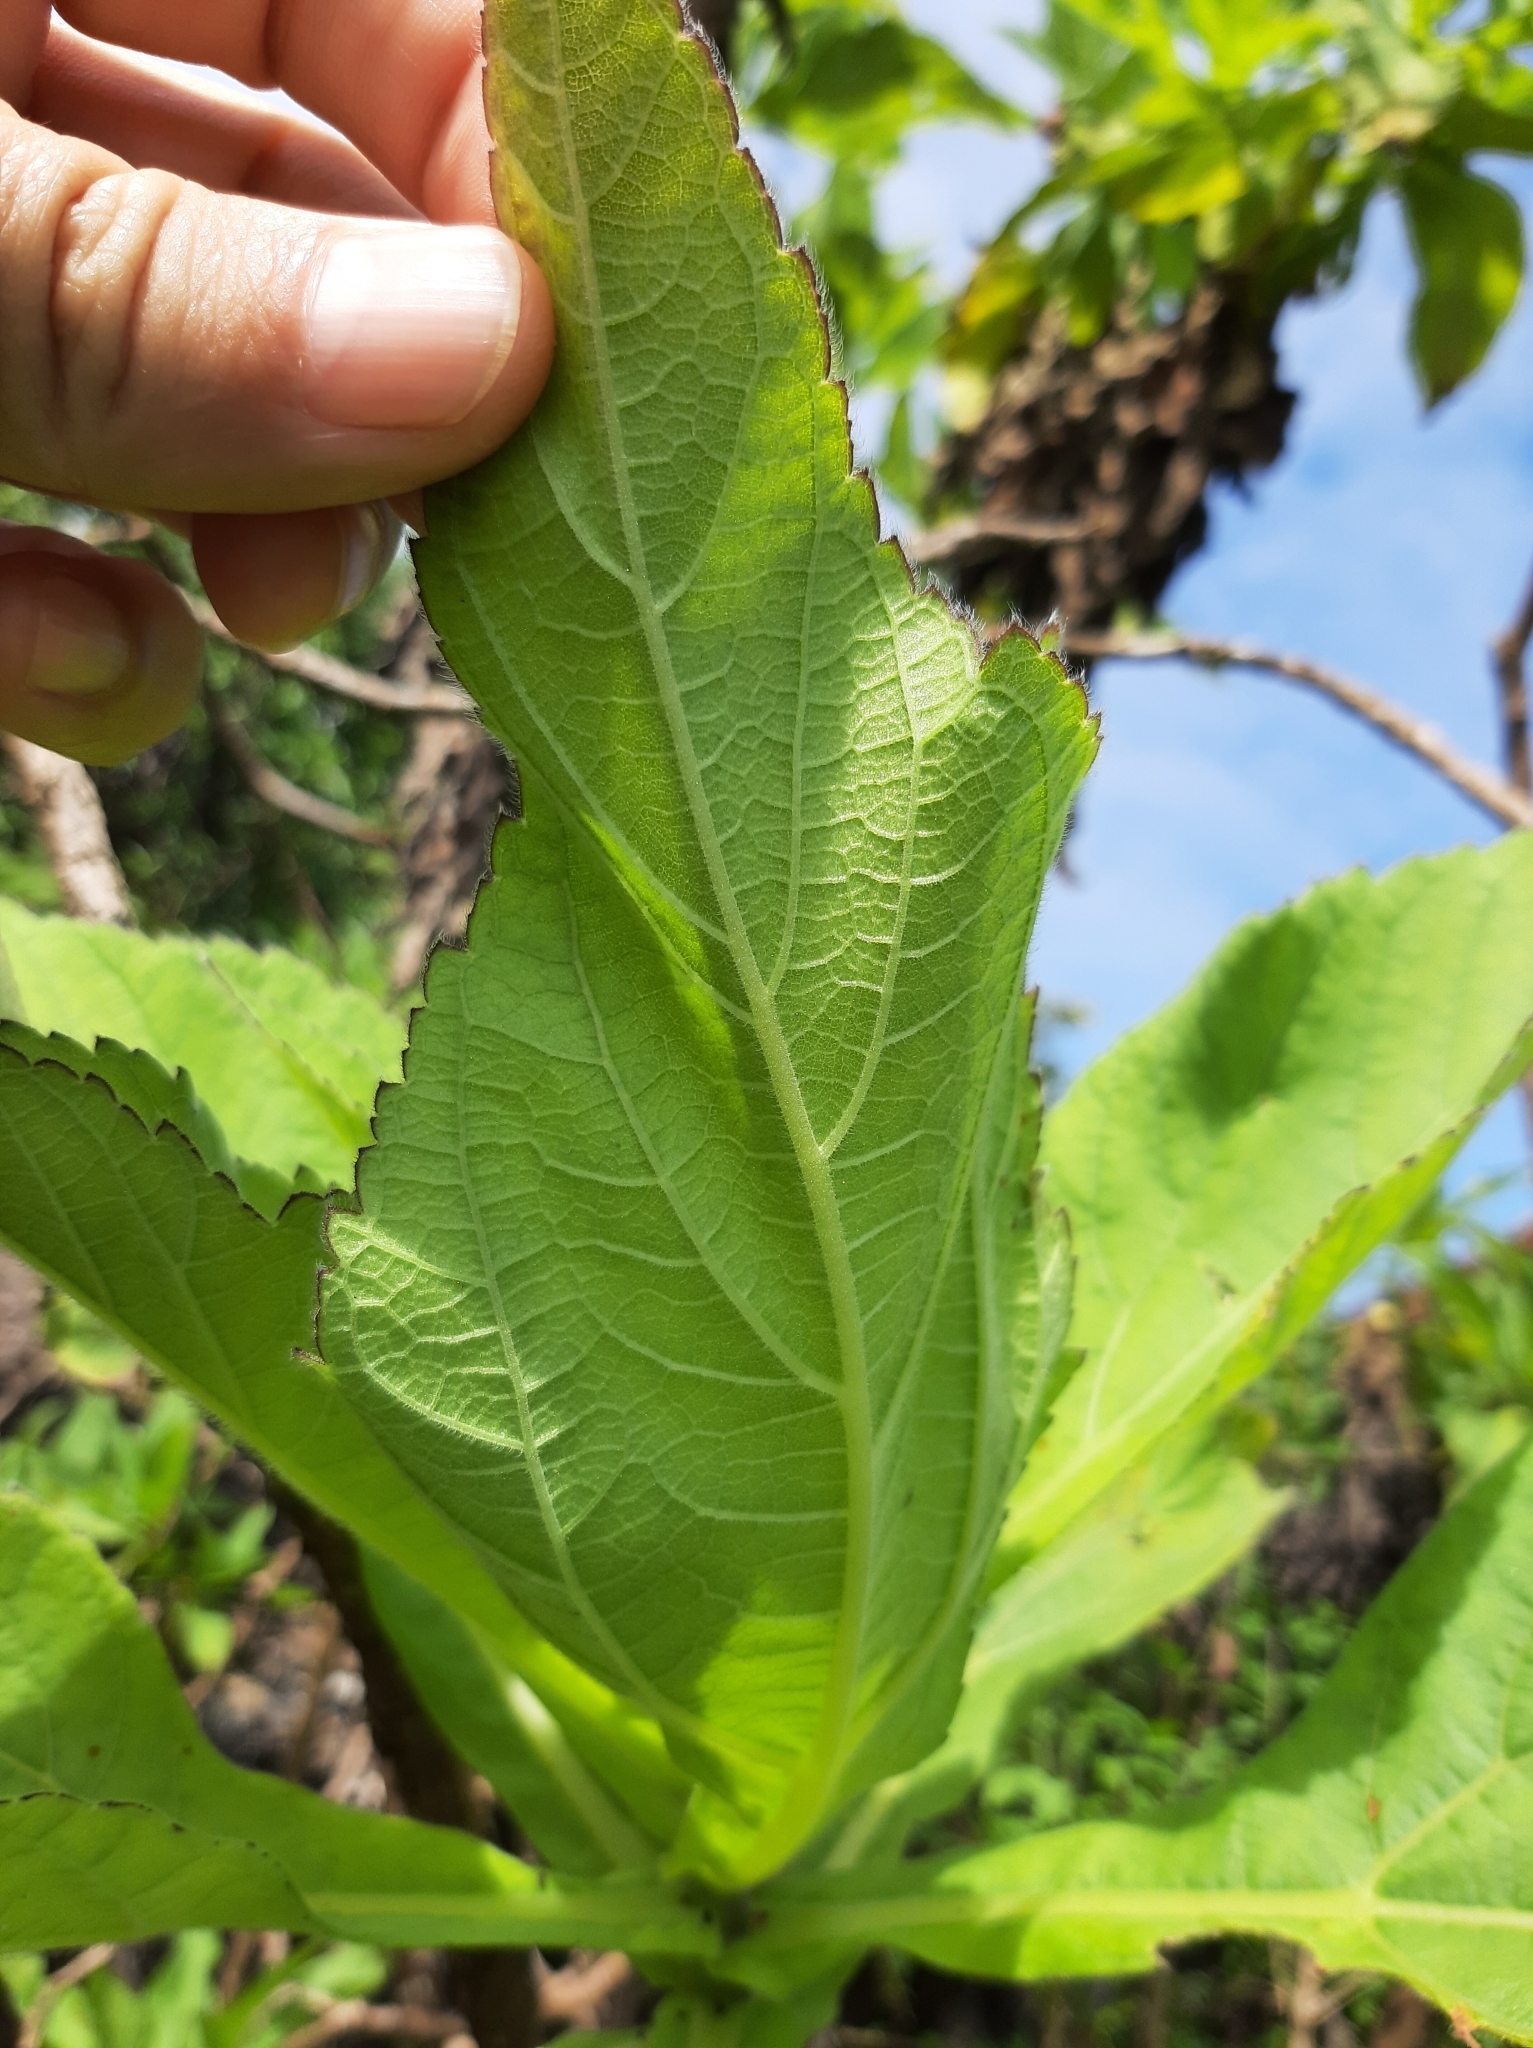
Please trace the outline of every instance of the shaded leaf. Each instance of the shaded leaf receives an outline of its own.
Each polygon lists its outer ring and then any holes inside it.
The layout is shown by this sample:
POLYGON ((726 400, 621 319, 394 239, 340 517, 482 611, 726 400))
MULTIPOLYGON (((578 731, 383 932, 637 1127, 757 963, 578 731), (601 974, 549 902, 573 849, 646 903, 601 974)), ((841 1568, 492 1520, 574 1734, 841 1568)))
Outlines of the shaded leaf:
POLYGON ((896 16, 857 6, 818 5, 795 11, 793 48, 774 74, 750 100, 745 111, 751 122, 782 132, 845 163, 872 168, 893 162, 910 130, 933 121, 978 120, 1002 128, 1017 127, 1022 119, 1017 110, 988 90, 940 42, 910 27, 896 16))
POLYGON ((10 1006, 2 1011, 46 1035, 57 1031, 87 1047, 104 1037, 149 1054, 170 1073, 183 1068, 234 1157, 266 1167, 290 1184, 304 1166, 326 1186, 351 1184, 356 1152, 367 1139, 372 1104, 380 1079, 397 1074, 403 1024, 361 991, 335 984, 307 963, 281 950, 256 951, 231 939, 152 937, 113 926, 34 914, 0 897, 0 946, 10 963, 10 1006))
POLYGON ((1410 327, 1411 357, 1428 404, 1437 404, 1479 365, 1515 303, 1523 271, 1523 235, 1520 209, 1503 187, 1458 168, 1421 156, 1406 172, 1400 185, 1419 278, 1410 327))
POLYGON ((521 1862, 464 1833, 337 1806, 280 1779, 234 1768, 207 1743, 138 1604, 84 1541, 67 1534, 38 1506, 12 1494, 0 1500, 0 1949, 135 1940, 214 1919, 223 1926, 335 1932, 394 1945, 586 1942, 607 1946, 616 1932, 683 1953, 709 1947, 709 1931, 657 1891, 633 1884, 566 1895, 521 1862))

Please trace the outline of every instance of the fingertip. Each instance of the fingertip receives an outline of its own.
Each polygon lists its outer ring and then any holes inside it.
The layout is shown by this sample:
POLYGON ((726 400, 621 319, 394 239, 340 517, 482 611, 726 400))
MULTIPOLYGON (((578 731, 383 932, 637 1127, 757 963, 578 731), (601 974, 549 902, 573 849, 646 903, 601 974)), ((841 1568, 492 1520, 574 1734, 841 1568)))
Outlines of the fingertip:
POLYGON ((0 551, 0 728, 91 765, 115 765, 153 745, 181 725, 196 699, 202 675, 202 636, 176 591, 144 563, 25 542, 0 551))
POLYGON ((400 516, 391 504, 381 501, 282 514, 201 514, 192 521, 192 544, 198 573, 211 604, 233 637, 247 645, 274 651, 299 644, 363 601, 395 559, 401 532, 400 516))

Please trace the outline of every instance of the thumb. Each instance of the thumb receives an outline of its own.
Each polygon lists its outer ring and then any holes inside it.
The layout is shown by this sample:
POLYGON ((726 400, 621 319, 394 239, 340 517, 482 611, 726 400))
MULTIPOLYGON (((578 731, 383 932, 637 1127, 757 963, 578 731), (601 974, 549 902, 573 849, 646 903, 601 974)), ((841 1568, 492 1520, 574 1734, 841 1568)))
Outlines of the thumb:
POLYGON ((497 447, 528 413, 547 374, 554 339, 549 295, 532 261, 495 229, 336 218, 208 191, 159 170, 135 170, 94 145, 36 127, 0 105, 0 474, 45 492, 107 506, 153 504, 170 512, 279 511, 379 500, 458 471, 497 447))

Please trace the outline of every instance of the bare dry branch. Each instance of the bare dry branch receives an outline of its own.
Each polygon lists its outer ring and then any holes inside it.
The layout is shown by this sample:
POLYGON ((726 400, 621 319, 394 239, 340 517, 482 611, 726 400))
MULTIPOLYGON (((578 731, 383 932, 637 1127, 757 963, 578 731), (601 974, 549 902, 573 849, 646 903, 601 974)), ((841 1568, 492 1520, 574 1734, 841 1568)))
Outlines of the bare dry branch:
POLYGON ((99 795, 84 765, 12 735, 2 736, 21 797, 33 816, 68 913, 82 920, 131 926, 135 921, 122 871, 113 852, 99 795))
MULTIPOLYGON (((1526 794, 1533 794, 1533 759, 1530 755, 1528 696, 1524 666, 1527 647, 1533 636, 1533 576, 1529 580, 1520 608, 1507 630, 1492 643, 1491 654, 1499 691, 1503 757, 1510 782, 1526 794)), ((1533 1139, 1533 1068, 1521 1076, 1520 1086, 1529 1133, 1533 1139)))
POLYGON ((393 846, 393 836, 387 829, 292 783, 264 759, 242 726, 215 708, 212 717, 219 737, 254 792, 275 809, 355 842, 380 847, 393 846))
POLYGON ((385 2036, 402 2036, 425 2041, 442 2041, 465 2035, 463 2019, 456 2014, 403 2005, 373 2005, 362 1999, 339 2000, 327 2007, 316 2019, 285 2036, 284 2048, 318 2048, 341 2035, 357 2033, 385 2036))
POLYGON ((1524 793, 1533 793, 1533 760, 1530 755, 1528 700, 1524 671, 1526 649, 1533 636, 1533 581, 1531 577, 1519 610, 1509 628, 1492 643, 1491 653, 1500 691, 1504 756, 1508 778, 1524 793))
POLYGON ((1411 714, 1373 690, 1305 658, 1276 653, 1242 641, 1171 632, 1149 634, 1080 632, 1069 636, 1069 651, 1083 656, 1148 661, 1186 659, 1208 667, 1243 667, 1273 674, 1319 693, 1425 764, 1503 826, 1533 829, 1533 797, 1501 776, 1459 753, 1433 725, 1411 714))
POLYGON ((0 1249, 0 1426, 35 1392, 59 1378, 57 1364, 43 1343, 41 1318, 45 1292, 41 1279, 10 1253, 0 1249))
POLYGON ((1041 546, 1085 539, 1093 532, 1092 522, 1078 518, 1036 517, 990 512, 901 538, 904 551, 910 562, 935 568, 979 558, 999 545, 1020 543, 1041 546))
POLYGON ((534 1960, 539 2013, 545 2021, 561 2021, 583 2031, 597 2031, 609 2023, 603 2011, 604 2002, 634 1979, 633 1967, 626 1955, 616 1951, 598 1953, 586 1959, 578 1955, 560 1969, 550 1969, 535 1951, 534 1960))
POLYGON ((472 716, 475 707, 469 695, 454 685, 425 682, 398 684, 306 646, 277 653, 251 647, 229 632, 206 601, 183 592, 192 615, 205 632, 243 650, 273 670, 291 674, 336 694, 382 709, 404 713, 441 713, 472 716))
POLYGON ((371 1730, 364 1719, 358 1722, 345 1737, 338 1757, 322 1789, 322 1796, 338 1804, 347 1804, 375 1766, 375 1753, 371 1730))
POLYGON ((1406 1985, 1397 1983, 1389 1990, 1369 2038, 1368 2048, 1426 2048, 1435 2031, 1436 2009, 1406 1985))

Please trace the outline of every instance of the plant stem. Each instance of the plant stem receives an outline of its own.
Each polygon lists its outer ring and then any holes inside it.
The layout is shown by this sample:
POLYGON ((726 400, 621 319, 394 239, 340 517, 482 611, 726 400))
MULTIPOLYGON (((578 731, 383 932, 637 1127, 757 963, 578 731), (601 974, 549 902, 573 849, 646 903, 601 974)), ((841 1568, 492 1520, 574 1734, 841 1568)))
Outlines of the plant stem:
POLYGON ((1088 657, 1154 661, 1183 658, 1208 667, 1245 667, 1275 675, 1319 693, 1425 764, 1503 826, 1533 828, 1533 796, 1525 789, 1456 751, 1436 728, 1371 689, 1306 658, 1264 649, 1247 642, 1165 631, 1151 633, 1083 632, 1069 635, 1068 651, 1088 657))

